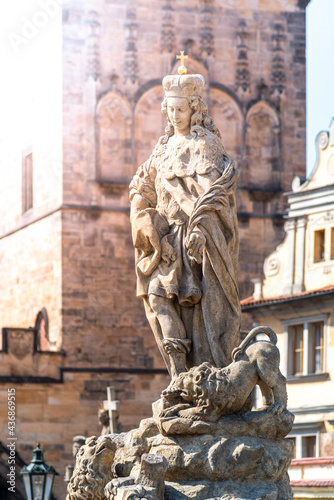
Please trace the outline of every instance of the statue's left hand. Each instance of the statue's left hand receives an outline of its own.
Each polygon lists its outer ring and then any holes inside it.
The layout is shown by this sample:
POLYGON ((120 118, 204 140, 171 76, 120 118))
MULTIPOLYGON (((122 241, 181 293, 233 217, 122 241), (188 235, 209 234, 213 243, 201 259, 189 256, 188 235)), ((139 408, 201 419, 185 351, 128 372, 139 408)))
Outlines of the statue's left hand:
POLYGON ((170 266, 172 262, 174 262, 176 258, 176 253, 174 249, 167 240, 166 238, 163 238, 161 242, 162 256, 162 260, 168 265, 166 266, 170 266))
POLYGON ((188 255, 191 257, 199 264, 202 262, 202 255, 205 247, 206 241, 206 239, 204 235, 199 229, 195 229, 191 234, 189 238, 188 247, 188 255))

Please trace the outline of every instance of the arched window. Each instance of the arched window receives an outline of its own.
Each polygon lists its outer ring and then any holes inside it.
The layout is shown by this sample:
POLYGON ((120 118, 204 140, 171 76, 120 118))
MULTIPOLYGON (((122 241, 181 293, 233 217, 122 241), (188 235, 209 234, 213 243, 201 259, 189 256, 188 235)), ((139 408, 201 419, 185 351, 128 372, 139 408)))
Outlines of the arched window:
POLYGON ((99 180, 115 181, 130 177, 132 173, 131 131, 132 116, 130 107, 126 99, 114 92, 109 92, 100 101, 97 107, 96 123, 97 137, 97 176, 99 180))
POLYGON ((235 161, 237 164, 241 154, 242 142, 242 126, 243 120, 242 113, 236 101, 227 93, 219 89, 211 88, 210 93, 210 100, 209 113, 212 117, 222 136, 222 142, 225 147, 227 152, 235 161))
POLYGON ((166 116, 161 113, 161 104, 163 100, 163 90, 161 85, 150 88, 140 98, 135 109, 135 128, 134 132, 135 140, 135 157, 134 166, 136 171, 138 166, 148 159, 154 147, 157 143, 160 136, 164 134, 164 130, 167 124, 166 116))
POLYGON ((246 158, 248 165, 248 182, 250 188, 269 189, 275 189, 279 187, 280 179, 280 163, 279 138, 280 128, 279 119, 276 111, 267 103, 263 101, 260 101, 251 107, 246 116, 246 158))
POLYGON ((49 323, 47 311, 45 307, 44 307, 38 312, 35 323, 35 327, 37 332, 37 350, 41 351, 45 351, 49 350, 49 323))

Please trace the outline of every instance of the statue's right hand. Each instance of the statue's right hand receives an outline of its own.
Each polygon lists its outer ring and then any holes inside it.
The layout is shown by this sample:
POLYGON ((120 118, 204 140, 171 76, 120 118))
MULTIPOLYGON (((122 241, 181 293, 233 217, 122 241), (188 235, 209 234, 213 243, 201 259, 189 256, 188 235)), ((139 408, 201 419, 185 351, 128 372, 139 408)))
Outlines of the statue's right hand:
POLYGON ((157 229, 154 224, 150 215, 144 210, 138 213, 132 220, 132 234, 134 246, 145 253, 149 254, 155 251, 161 254, 161 250, 160 239, 157 229))
POLYGON ((141 229, 142 230, 144 235, 151 246, 156 251, 161 252, 161 248, 160 239, 157 231, 153 224, 151 224, 141 229))

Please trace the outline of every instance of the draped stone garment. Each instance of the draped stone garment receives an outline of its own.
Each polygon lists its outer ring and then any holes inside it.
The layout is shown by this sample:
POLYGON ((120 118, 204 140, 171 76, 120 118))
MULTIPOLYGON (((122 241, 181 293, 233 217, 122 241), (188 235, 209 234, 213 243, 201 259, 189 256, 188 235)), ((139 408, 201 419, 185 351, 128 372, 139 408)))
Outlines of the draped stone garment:
POLYGON ((226 153, 218 137, 204 129, 202 135, 195 138, 188 136, 172 147, 167 144, 158 144, 147 162, 140 166, 130 185, 130 201, 136 193, 146 200, 148 207, 136 214, 132 221, 132 229, 136 250, 137 294, 144 299, 147 316, 166 364, 169 368, 169 360, 162 346, 163 332, 148 302, 148 295, 153 294, 172 299, 186 328, 186 337, 191 340, 192 346, 187 358, 187 367, 196 366, 205 361, 217 367, 224 367, 231 362, 231 351, 239 344, 240 309, 237 279, 238 239, 237 219, 234 193, 238 174, 232 160, 226 153), (197 228, 205 235, 206 243, 201 265, 188 255, 187 242, 192 230, 197 228), (163 253, 165 247, 170 250, 175 258, 168 263, 161 259, 161 252, 155 251, 147 242, 144 229, 150 225, 154 226, 160 239, 163 253))

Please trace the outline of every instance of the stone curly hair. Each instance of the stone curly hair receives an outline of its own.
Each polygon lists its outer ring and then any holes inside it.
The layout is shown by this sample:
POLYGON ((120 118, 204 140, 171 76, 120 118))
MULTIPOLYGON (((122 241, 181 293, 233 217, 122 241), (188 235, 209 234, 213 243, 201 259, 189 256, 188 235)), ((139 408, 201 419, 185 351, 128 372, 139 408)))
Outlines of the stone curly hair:
POLYGON ((73 475, 68 485, 66 500, 105 500, 104 489, 106 485, 111 479, 111 467, 116 449, 116 445, 111 436, 105 436, 98 438, 94 436, 86 440, 86 444, 81 447, 77 455, 76 464, 73 475))
MULTIPOLYGON (((199 137, 205 134, 204 128, 208 130, 214 134, 219 138, 221 138, 221 135, 217 127, 214 123, 212 118, 208 115, 208 111, 207 107, 200 96, 194 96, 187 99, 188 103, 193 112, 191 116, 190 129, 190 133, 194 138, 199 137)), ((167 107, 167 100, 166 96, 161 105, 161 110, 163 114, 167 116, 168 124, 165 130, 165 135, 161 137, 159 142, 162 144, 166 144, 168 140, 174 133, 174 127, 168 118, 167 107)))
POLYGON ((208 363, 204 362, 199 366, 193 367, 187 372, 180 374, 178 379, 187 378, 193 380, 192 393, 192 399, 196 406, 202 406, 204 414, 212 411, 212 407, 228 409, 232 404, 235 398, 235 396, 230 392, 229 368, 218 369, 213 367, 208 363))

